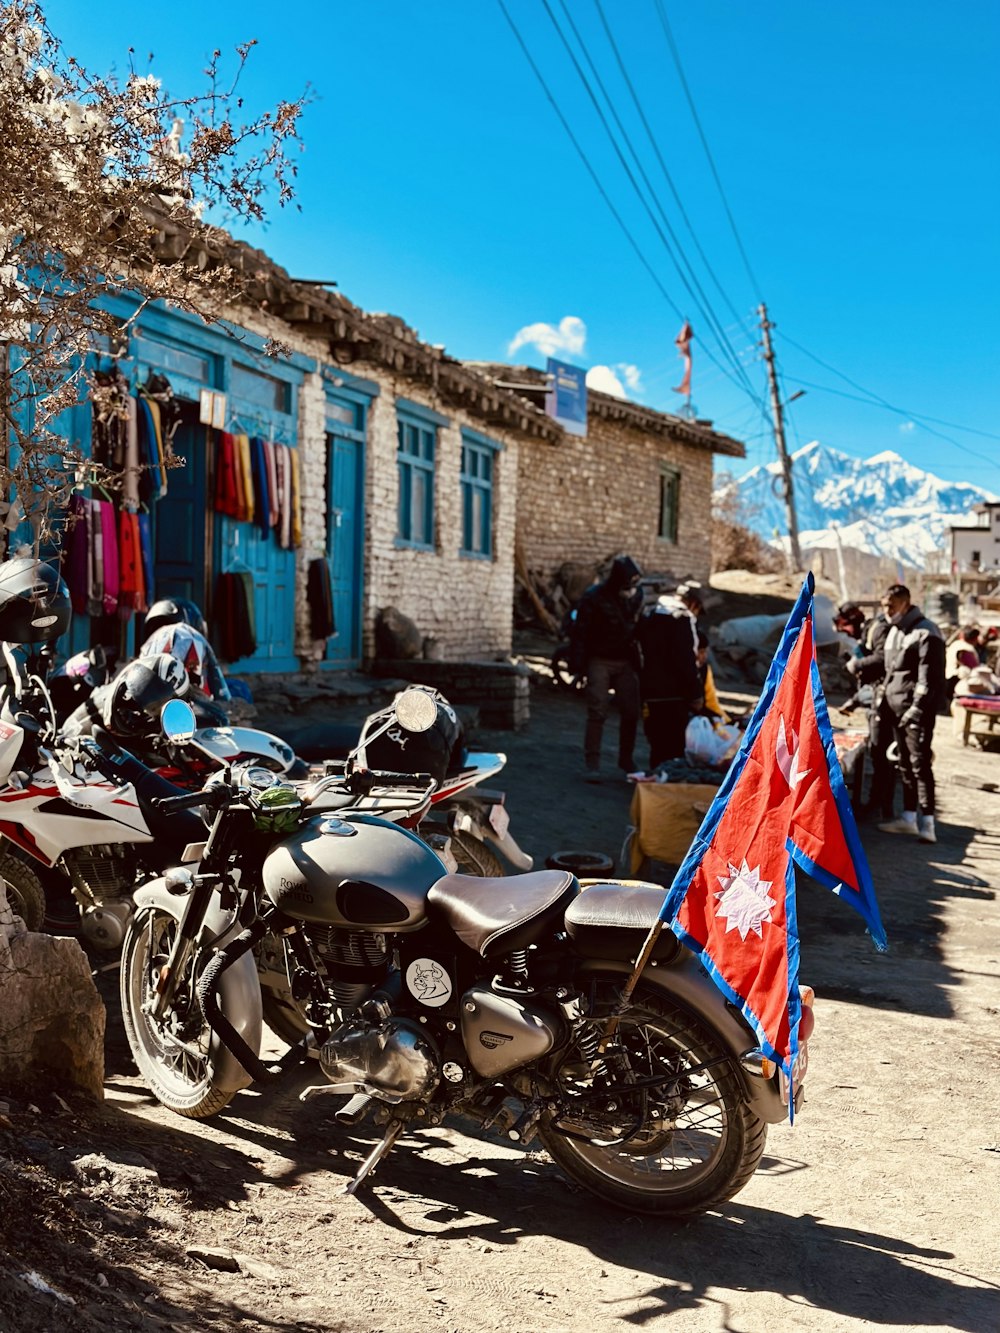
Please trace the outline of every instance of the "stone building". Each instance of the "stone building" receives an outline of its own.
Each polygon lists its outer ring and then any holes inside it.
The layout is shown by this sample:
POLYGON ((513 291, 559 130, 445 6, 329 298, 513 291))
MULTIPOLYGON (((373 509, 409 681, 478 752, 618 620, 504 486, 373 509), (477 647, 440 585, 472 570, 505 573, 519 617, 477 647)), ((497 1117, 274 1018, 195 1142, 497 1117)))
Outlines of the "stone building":
MULTIPOLYGON (((154 305, 142 310, 114 361, 136 394, 152 375, 164 376, 182 415, 173 449, 184 465, 169 471, 166 494, 149 507, 155 575, 148 599, 187 595, 204 607, 214 637, 219 575, 237 572, 252 578, 257 649, 230 665, 239 674, 353 668, 375 655, 376 613, 389 605, 411 618, 444 659, 487 659, 508 653, 511 645, 518 451, 528 441, 556 440, 562 431, 537 408, 427 344, 396 317, 366 315, 338 293, 293 280, 266 256, 235 243, 226 260, 239 266, 257 299, 225 311, 225 323, 210 325, 177 310, 154 305), (243 433, 292 447, 297 457, 301 510, 301 541, 296 550, 283 549, 266 530, 218 512, 212 501, 221 434, 243 433), (337 633, 324 641, 313 639, 307 592, 308 569, 316 559, 328 562, 337 633), (205 395, 218 411, 213 422, 205 422, 205 395), (275 342, 285 349, 277 356, 267 354, 275 342)), ((76 615, 67 651, 102 641, 130 652, 141 637, 141 622, 76 615)), ((81 404, 64 418, 65 436, 87 449, 93 426, 89 405, 81 404)), ((125 319, 134 312, 117 297, 112 311, 125 319)), ((96 355, 97 368, 110 369, 109 358, 96 355)))
MULTIPOLYGON (((714 454, 743 459, 744 444, 712 429, 710 421, 690 421, 588 388, 586 434, 531 439, 519 449, 517 541, 527 567, 545 583, 567 562, 592 567, 619 550, 628 550, 648 572, 678 579, 692 577, 707 583, 711 570, 711 516, 714 454)), ((517 385, 516 391, 539 408, 543 404, 547 376, 534 368, 473 364, 500 386, 517 385)))
MULTIPOLYGON (((648 569, 708 578, 713 453, 743 457, 743 446, 700 422, 689 422, 599 393, 590 393, 587 436, 570 436, 545 413, 542 372, 464 364, 425 342, 399 318, 362 312, 336 290, 295 280, 263 253, 234 242, 219 256, 194 256, 197 263, 225 262, 240 271, 246 296, 213 325, 161 304, 143 308, 113 360, 136 396, 152 375, 166 378, 181 415, 173 449, 184 465, 169 471, 166 492, 149 507, 154 577, 147 599, 186 595, 202 605, 215 639, 221 575, 240 573, 251 584, 257 648, 227 665, 237 674, 351 669, 375 658, 377 613, 391 606, 414 621, 434 657, 454 662, 496 659, 511 650, 516 565, 522 555, 533 570, 551 571, 566 561, 594 562, 627 547, 648 569), (301 505, 301 541, 293 550, 265 528, 220 511, 215 490, 224 436, 241 434, 281 444, 295 451, 301 505), (315 638, 307 590, 310 567, 321 560, 329 570, 336 634, 315 638)), ((130 653, 141 638, 141 615, 132 618, 76 616, 66 650, 101 642, 130 653)), ((93 424, 88 403, 66 413, 65 434, 86 450, 93 424)), ((136 308, 118 296, 107 307, 125 322, 136 308)))

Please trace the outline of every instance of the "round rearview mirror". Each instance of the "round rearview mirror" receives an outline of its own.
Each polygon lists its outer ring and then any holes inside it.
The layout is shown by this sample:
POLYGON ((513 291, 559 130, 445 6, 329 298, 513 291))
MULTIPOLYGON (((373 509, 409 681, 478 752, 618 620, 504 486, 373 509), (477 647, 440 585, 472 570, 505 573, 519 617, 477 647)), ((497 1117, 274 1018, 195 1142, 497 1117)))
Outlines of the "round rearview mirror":
POLYGON ((160 717, 161 730, 167 739, 177 742, 189 741, 193 737, 196 727, 195 715, 191 706, 183 700, 172 699, 163 705, 160 717))
POLYGON ((433 697, 424 689, 413 687, 405 690, 395 699, 394 708, 396 720, 404 730, 415 733, 425 732, 433 726, 437 718, 437 705, 433 697))

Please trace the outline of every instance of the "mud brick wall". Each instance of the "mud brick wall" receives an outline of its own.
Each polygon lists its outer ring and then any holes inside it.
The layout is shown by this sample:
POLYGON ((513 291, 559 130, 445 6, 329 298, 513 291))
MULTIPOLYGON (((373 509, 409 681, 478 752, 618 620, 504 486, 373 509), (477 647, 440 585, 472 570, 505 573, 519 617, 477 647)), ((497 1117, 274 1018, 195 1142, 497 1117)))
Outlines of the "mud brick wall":
POLYGON ((485 727, 519 731, 530 719, 530 673, 526 667, 511 663, 481 662, 446 662, 375 660, 372 668, 375 676, 403 678, 414 684, 424 684, 437 688, 452 704, 477 706, 481 724, 485 727))
POLYGON ((708 581, 711 563, 710 543, 713 455, 710 451, 590 414, 586 438, 567 436, 558 446, 528 441, 520 449, 518 504, 518 535, 529 569, 546 582, 565 561, 594 564, 619 551, 628 551, 648 573, 665 573, 708 581), (680 473, 677 543, 659 538, 661 466, 665 465, 680 473))

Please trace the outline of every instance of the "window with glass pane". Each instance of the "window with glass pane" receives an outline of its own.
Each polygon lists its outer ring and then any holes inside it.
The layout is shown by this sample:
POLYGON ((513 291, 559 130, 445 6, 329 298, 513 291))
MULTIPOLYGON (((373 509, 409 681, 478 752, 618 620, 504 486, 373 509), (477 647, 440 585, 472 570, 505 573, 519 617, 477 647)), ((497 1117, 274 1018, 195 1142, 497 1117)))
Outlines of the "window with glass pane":
POLYGON ((680 473, 670 468, 662 467, 660 477, 659 537, 673 543, 677 543, 679 506, 680 473))
POLYGON ((398 422, 398 459, 399 481, 398 540, 408 544, 429 548, 434 545, 434 475, 436 440, 436 427, 400 415, 398 422))
POLYGON ((463 439, 461 479, 463 523, 462 554, 486 557, 492 556, 492 520, 494 447, 465 438, 463 439))

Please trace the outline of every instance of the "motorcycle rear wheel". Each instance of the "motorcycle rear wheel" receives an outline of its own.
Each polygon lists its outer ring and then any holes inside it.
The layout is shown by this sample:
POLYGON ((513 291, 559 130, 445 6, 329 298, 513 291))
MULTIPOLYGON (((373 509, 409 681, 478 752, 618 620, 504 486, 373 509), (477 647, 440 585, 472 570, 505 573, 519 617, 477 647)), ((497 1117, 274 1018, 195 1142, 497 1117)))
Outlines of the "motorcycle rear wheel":
POLYGON ((502 877, 507 873, 498 857, 489 845, 469 833, 458 831, 451 833, 451 851, 455 858, 460 874, 491 878, 502 877))
POLYGON ((211 1043, 212 1036, 195 992, 198 979, 197 962, 189 963, 188 974, 179 980, 174 1001, 161 1024, 146 1011, 153 998, 155 981, 168 956, 179 922, 172 914, 154 908, 133 919, 125 936, 121 967, 121 1006, 125 1032, 140 1074, 157 1100, 169 1109, 188 1118, 205 1119, 217 1113, 231 1101, 236 1089, 220 1089, 215 1085, 211 1043))
MULTIPOLYGON (((607 1097, 592 1099, 589 1078, 571 1085, 581 1094, 578 1116, 565 1115, 558 1123, 580 1137, 566 1137, 551 1117, 539 1124, 539 1136, 554 1162, 569 1176, 602 1200, 636 1213, 678 1216, 709 1210, 735 1195, 751 1179, 764 1151, 767 1125, 748 1108, 732 1058, 704 1022, 654 992, 640 988, 619 1029, 628 1071, 609 1063, 610 1085, 607 1097), (629 1093, 629 1080, 646 1080, 663 1071, 663 1083, 629 1093)), ((572 1049, 555 1075, 566 1089, 590 1063, 572 1049)))
POLYGON ((0 856, 0 877, 5 881, 8 902, 14 914, 22 918, 28 931, 37 932, 42 930, 46 915, 46 900, 43 886, 34 869, 19 857, 9 852, 2 852, 0 856))

